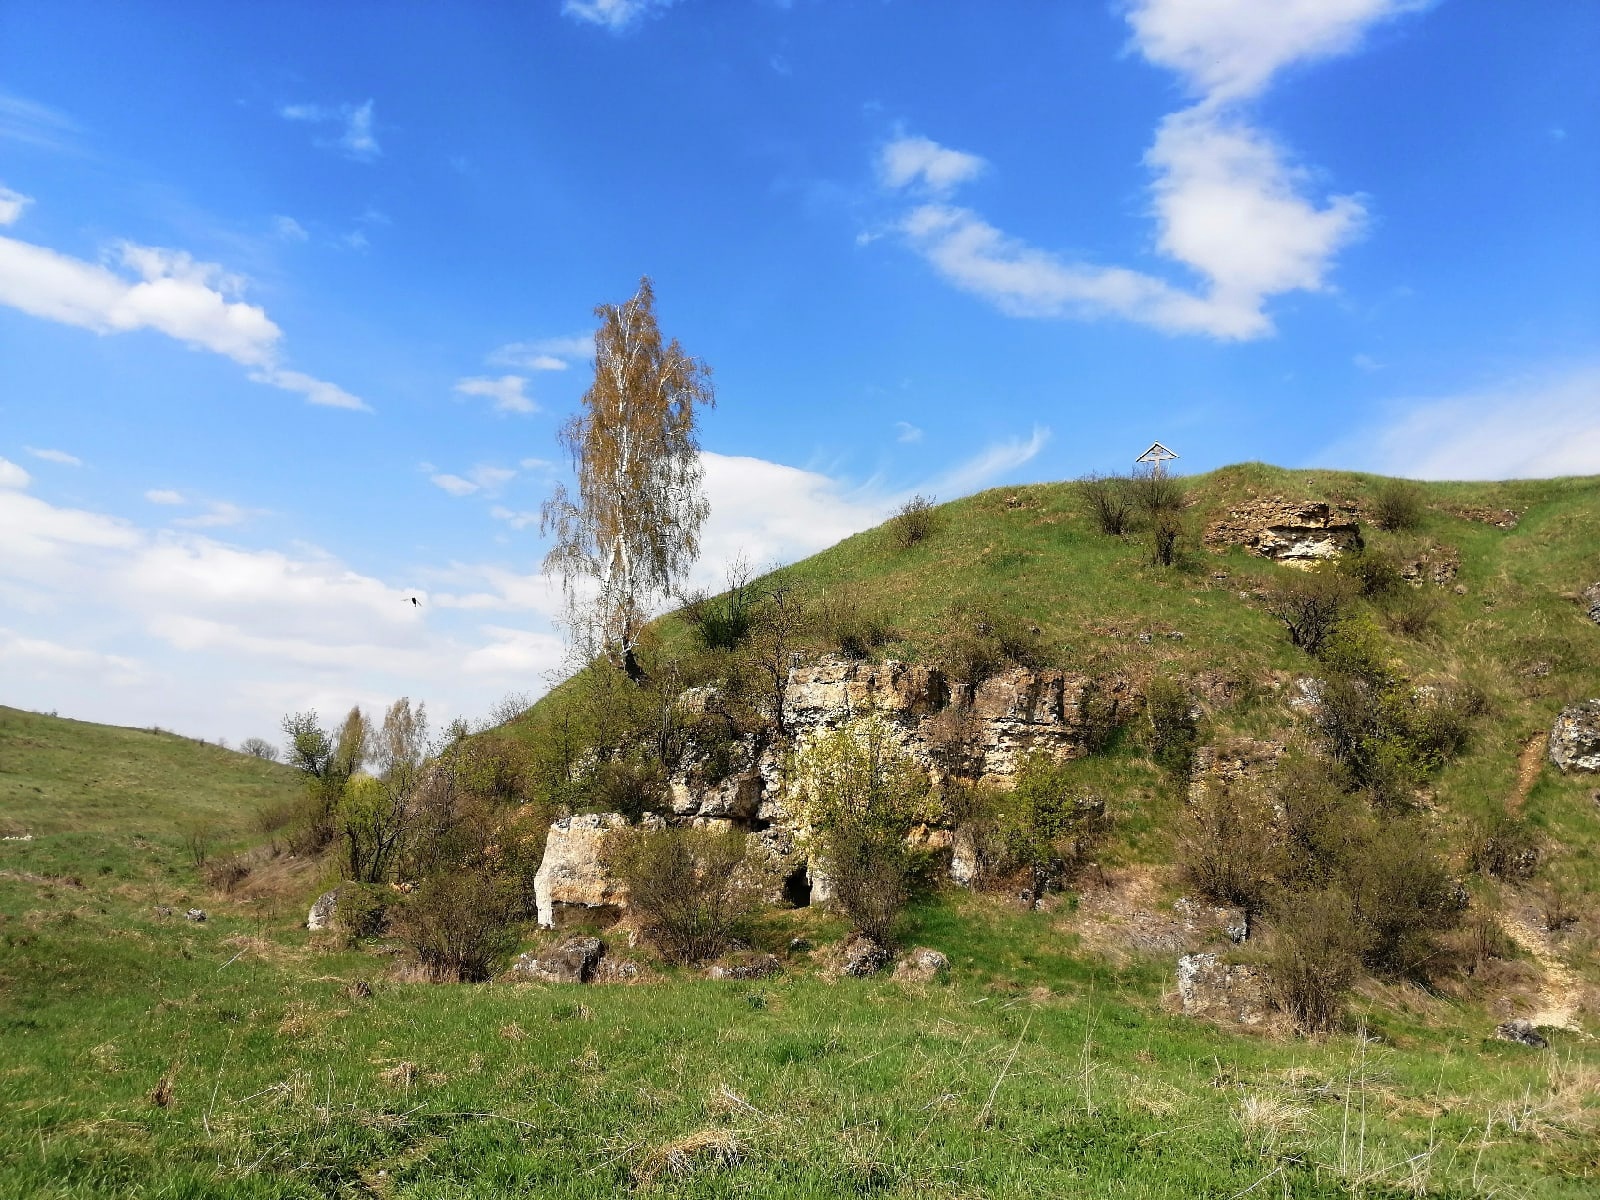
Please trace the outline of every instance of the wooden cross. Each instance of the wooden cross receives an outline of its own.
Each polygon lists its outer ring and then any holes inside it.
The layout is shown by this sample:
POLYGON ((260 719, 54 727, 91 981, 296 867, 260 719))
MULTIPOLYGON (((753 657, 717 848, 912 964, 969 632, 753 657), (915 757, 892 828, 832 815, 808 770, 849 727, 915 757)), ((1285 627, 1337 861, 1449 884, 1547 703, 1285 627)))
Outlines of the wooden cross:
POLYGON ((1179 456, 1159 442, 1155 442, 1134 461, 1137 463, 1145 463, 1150 464, 1152 473, 1157 476, 1165 475, 1165 463, 1178 458, 1179 456))

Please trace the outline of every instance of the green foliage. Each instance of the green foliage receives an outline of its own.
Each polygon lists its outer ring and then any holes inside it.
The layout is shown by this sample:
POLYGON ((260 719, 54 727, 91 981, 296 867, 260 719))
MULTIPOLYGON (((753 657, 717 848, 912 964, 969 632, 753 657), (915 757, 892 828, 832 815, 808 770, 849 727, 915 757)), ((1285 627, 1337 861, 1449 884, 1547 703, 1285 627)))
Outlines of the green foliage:
POLYGON ((1178 842, 1179 872, 1187 887, 1211 903, 1241 906, 1249 916, 1264 911, 1274 885, 1272 853, 1275 843, 1271 800, 1254 789, 1205 788, 1189 808, 1178 842))
POLYGON ((1355 589, 1347 577, 1325 568, 1320 568, 1305 572, 1284 573, 1267 591, 1263 607, 1284 625, 1292 644, 1314 657, 1321 655, 1328 638, 1349 608, 1355 589))
POLYGON ((1176 779, 1184 780, 1188 778, 1199 736, 1199 726, 1195 708, 1195 698, 1183 684, 1164 675, 1154 677, 1145 688, 1145 709, 1148 725, 1150 752, 1154 761, 1176 779))
POLYGON ((1340 557, 1335 568, 1339 574, 1353 581, 1360 594, 1368 598, 1389 597, 1408 587, 1399 560, 1392 552, 1370 546, 1344 552, 1340 557))
POLYGON ((928 538, 933 531, 936 523, 935 498, 918 494, 903 503, 887 524, 894 543, 902 550, 908 550, 928 538))
POLYGON ((475 982, 489 979, 515 947, 516 898, 512 887, 506 879, 475 872, 459 872, 431 876, 392 908, 389 927, 394 936, 411 951, 421 966, 438 982, 475 982))
POLYGON ((1381 529, 1392 531, 1411 530, 1420 526, 1425 508, 1425 496, 1421 486, 1409 480, 1392 479, 1382 482, 1373 494, 1372 505, 1375 522, 1381 529))
POLYGON ((1540 855, 1538 842, 1527 818, 1502 812, 1479 824, 1475 830, 1468 861, 1469 869, 1494 878, 1510 882, 1523 882, 1533 877, 1539 867, 1540 855))
POLYGON ((1102 534, 1119 537, 1126 532, 1134 513, 1133 483, 1125 476, 1093 473, 1080 478, 1073 485, 1073 489, 1096 529, 1102 534))
POLYGON ((403 799, 399 799, 379 780, 370 776, 359 776, 346 784, 334 810, 336 834, 342 853, 344 878, 363 883, 379 883, 393 880, 396 866, 406 847, 410 816, 403 799))
POLYGON ((1030 897, 1032 907, 1037 908, 1046 891, 1076 878, 1105 839, 1110 827, 1103 801, 1084 794, 1073 778, 1070 765, 1054 761, 1049 755, 1038 751, 1025 759, 1018 771, 1013 789, 995 795, 998 830, 1009 862, 1027 871, 1031 879, 1030 897))
POLYGON ((675 827, 634 827, 609 834, 602 858, 608 870, 628 886, 629 913, 639 921, 643 933, 667 960, 684 965, 703 962, 723 954, 746 929, 765 895, 775 883, 771 872, 741 832, 675 827))
POLYGON ((1338 1028, 1344 1015, 1346 999, 1359 974, 1361 939, 1350 898, 1334 888, 1294 893, 1275 910, 1265 967, 1275 999, 1303 1034, 1329 1033, 1338 1028))

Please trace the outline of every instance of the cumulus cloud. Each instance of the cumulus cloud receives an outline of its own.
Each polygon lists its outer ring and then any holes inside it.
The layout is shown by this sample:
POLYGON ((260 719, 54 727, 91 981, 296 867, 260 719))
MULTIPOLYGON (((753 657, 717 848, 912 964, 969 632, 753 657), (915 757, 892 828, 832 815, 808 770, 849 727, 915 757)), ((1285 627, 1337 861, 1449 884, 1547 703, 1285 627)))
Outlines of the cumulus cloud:
POLYGON ((592 357, 594 349, 594 338, 592 334, 576 334, 565 336, 510 343, 498 348, 489 355, 487 361, 492 365, 537 371, 564 370, 574 363, 586 361, 592 357))
POLYGON ((671 7, 675 0, 563 0, 562 13, 569 18, 603 27, 614 33, 621 33, 633 27, 645 17, 671 7))
POLYGON ((38 317, 106 334, 149 329, 169 336, 191 347, 220 354, 251 369, 251 380, 302 394, 313 404, 365 410, 364 402, 339 387, 281 366, 281 331, 260 306, 241 300, 244 280, 216 264, 197 261, 185 251, 120 242, 111 248, 110 257, 125 273, 26 242, 0 236, 0 303, 38 317))
POLYGON ((508 374, 498 378, 480 377, 464 378, 456 383, 453 390, 460 396, 487 398, 492 401, 494 411, 530 414, 539 411, 537 403, 526 394, 527 378, 520 376, 508 374))
POLYGON ((451 473, 430 473, 430 482, 453 496, 464 496, 482 492, 492 494, 516 476, 516 470, 485 464, 479 464, 470 469, 464 476, 451 473))
POLYGON ((340 132, 330 140, 319 140, 318 145, 338 150, 353 161, 372 162, 381 156, 382 151, 374 133, 374 101, 369 99, 359 105, 350 103, 333 106, 310 104, 290 104, 279 107, 279 115, 287 120, 321 125, 334 124, 340 132))
POLYGON ((7 226, 15 223, 26 207, 32 203, 32 198, 3 185, 0 185, 0 226, 7 226))
POLYGON ((26 447, 27 452, 32 456, 41 460, 74 467, 82 466, 82 460, 72 454, 56 449, 26 447))
POLYGON ((913 184, 919 184, 936 193, 943 193, 980 175, 987 165, 981 157, 943 147, 925 137, 910 136, 899 138, 885 145, 880 153, 879 168, 880 179, 887 187, 900 188, 913 184))
POLYGON ((15 489, 23 489, 28 487, 31 481, 31 477, 27 471, 20 466, 4 458, 0 458, 0 488, 15 489))
POLYGON ((949 204, 948 193, 983 170, 984 160, 922 138, 896 138, 880 152, 879 179, 891 190, 934 194, 904 212, 894 228, 948 281, 1012 315, 1036 317, 1118 317, 1171 333, 1201 334, 1224 340, 1256 339, 1274 331, 1266 303, 1287 292, 1323 290, 1337 253, 1364 233, 1368 217, 1364 200, 1352 194, 1314 195, 1311 175, 1249 121, 1241 108, 1289 64, 1348 52, 1378 22, 1423 6, 1415 0, 1136 0, 1127 10, 1135 48, 1152 63, 1174 70, 1200 99, 1194 106, 1164 118, 1144 159, 1151 172, 1151 213, 1156 225, 1155 250, 1198 280, 1198 288, 1130 268, 1069 259, 1005 233, 972 209, 949 204))
POLYGON ((1453 396, 1404 399, 1389 405, 1392 416, 1322 454, 1323 461, 1343 467, 1358 465, 1374 471, 1424 479, 1491 479, 1600 474, 1600 364, 1541 372, 1453 396))

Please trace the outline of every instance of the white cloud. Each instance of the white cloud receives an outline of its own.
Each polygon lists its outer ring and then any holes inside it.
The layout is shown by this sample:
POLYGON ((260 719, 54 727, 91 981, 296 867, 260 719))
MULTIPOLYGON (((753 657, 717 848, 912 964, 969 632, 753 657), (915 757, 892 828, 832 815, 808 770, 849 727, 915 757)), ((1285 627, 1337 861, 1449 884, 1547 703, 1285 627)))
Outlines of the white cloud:
POLYGON ((676 0, 563 0, 562 13, 570 18, 604 27, 615 33, 620 33, 634 26, 647 15, 670 8, 676 0))
POLYGON ((495 506, 490 509, 490 515, 493 519, 506 522, 512 528, 519 531, 539 524, 540 514, 535 512, 514 510, 501 506, 495 506))
POLYGON ((586 361, 592 357, 594 348, 593 334, 575 334, 566 336, 510 343, 498 348, 489 355, 487 361, 492 365, 535 371, 566 370, 572 363, 586 361))
POLYGON ((470 469, 464 476, 450 473, 436 473, 430 475, 430 481, 453 496, 463 496, 481 492, 492 494, 516 476, 516 470, 484 464, 479 464, 470 469))
POLYGON ((305 228, 292 217, 284 215, 275 215, 272 219, 272 227, 275 234, 282 240, 288 242, 304 242, 308 240, 309 234, 305 228))
POLYGON ((327 106, 312 104, 293 104, 281 106, 278 113, 284 119, 315 124, 336 124, 340 126, 339 135, 331 142, 318 142, 319 145, 340 150, 354 161, 371 162, 381 156, 382 151, 374 133, 373 101, 369 99, 359 105, 347 103, 336 106, 327 106))
POLYGON ((488 398, 493 401, 494 411, 529 414, 539 411, 538 405, 526 392, 527 379, 520 376, 508 374, 498 378, 476 377, 462 379, 453 386, 457 395, 488 398))
POLYGON ((76 148, 77 136, 80 131, 76 123, 58 110, 14 95, 0 93, 0 138, 46 150, 69 153, 76 148))
POLYGON ((880 154, 879 167, 880 180, 888 187, 899 188, 918 183, 936 193, 942 194, 960 184, 976 178, 986 169, 987 163, 979 156, 946 148, 925 137, 901 137, 885 145, 880 154))
POLYGON ((28 453, 34 457, 44 461, 75 467, 82 466, 82 460, 72 454, 56 449, 26 447, 28 453))
POLYGON ((1036 457, 1050 439, 1052 433, 1048 428, 1036 426, 1028 439, 1013 438, 990 446, 929 482, 926 489, 934 495, 949 499, 964 495, 996 482, 1036 457))
POLYGON ((159 505, 181 505, 186 503, 185 497, 178 491, 170 489, 151 489, 144 492, 144 497, 148 502, 159 505))
POLYGON ((30 243, 0 236, 0 303, 41 318, 106 334, 150 329, 197 348, 219 354, 252 369, 250 379, 305 395, 309 403, 365 410, 364 403, 341 388, 280 366, 281 331, 262 308, 239 299, 245 282, 219 265, 197 261, 186 252, 122 242, 112 248, 116 263, 138 277, 133 280, 103 265, 88 262, 30 243))
POLYGON ((174 525, 190 528, 209 528, 228 527, 240 525, 253 516, 261 514, 260 510, 248 510, 230 502, 222 501, 212 501, 207 506, 205 511, 196 515, 174 520, 174 525))
POLYGON ((901 420, 894 423, 897 433, 896 440, 901 443, 913 443, 921 441, 925 432, 920 428, 906 421, 901 420))
POLYGON ((1381 21, 1426 7, 1432 0, 1132 0, 1127 15, 1136 48, 1150 63, 1176 71, 1194 92, 1213 103, 1243 99, 1261 92, 1276 72, 1292 63, 1334 56, 1355 49, 1368 29, 1381 21))
POLYGON ((430 481, 443 490, 453 496, 463 496, 471 494, 478 490, 478 485, 460 476, 447 473, 442 473, 431 475, 430 481))
POLYGON ((0 226, 12 225, 21 215, 25 208, 33 202, 32 198, 3 185, 0 185, 0 226))
MULTIPOLYGON (((1192 289, 1143 271, 1067 259, 1003 232, 974 211, 940 201, 912 207, 898 221, 898 231, 944 278, 1012 315, 1040 317, 1119 317, 1172 333, 1198 333, 1225 340, 1256 338, 1274 331, 1265 304, 1289 291, 1322 291, 1336 254, 1365 231, 1367 207, 1356 195, 1312 196, 1311 177, 1238 111, 1285 65, 1350 51, 1374 23, 1423 6, 1418 0, 1135 0, 1128 12, 1136 46, 1151 62, 1176 70, 1202 99, 1195 106, 1164 118, 1147 153, 1158 253, 1197 276, 1200 286, 1192 289)), ((890 142, 880 154, 879 177, 891 190, 918 184, 942 197, 983 169, 983 159, 919 138, 890 142)))
POLYGON ((1490 479, 1600 474, 1600 365, 1590 364, 1561 370, 1548 371, 1456 396, 1398 401, 1389 406, 1393 416, 1377 426, 1362 431, 1319 456, 1324 462, 1343 468, 1360 467, 1384 473, 1424 479, 1490 479))
POLYGON ((79 674, 96 685, 127 686, 140 681, 144 675, 141 664, 132 658, 77 649, 46 640, 24 636, 11 629, 0 628, 0 664, 5 664, 9 675, 13 677, 32 670, 49 677, 63 671, 79 674))
POLYGON ((20 466, 0 456, 0 488, 15 489, 23 489, 28 487, 31 481, 31 477, 27 471, 20 466))

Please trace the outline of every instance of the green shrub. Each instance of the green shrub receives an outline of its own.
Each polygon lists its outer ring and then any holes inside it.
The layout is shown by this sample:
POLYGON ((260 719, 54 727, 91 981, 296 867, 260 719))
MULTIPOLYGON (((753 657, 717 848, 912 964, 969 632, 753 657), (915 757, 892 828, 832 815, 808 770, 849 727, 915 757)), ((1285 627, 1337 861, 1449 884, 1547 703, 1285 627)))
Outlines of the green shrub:
POLYGON ((936 658, 948 677, 955 683, 975 688, 992 675, 1008 666, 1040 669, 1048 665, 1052 657, 1052 650, 1042 637, 1040 629, 1014 613, 964 602, 953 606, 944 617, 935 645, 936 658))
POLYGON ((1049 755, 1039 751, 1026 758, 1016 774, 1013 790, 996 795, 998 831, 1008 860, 1031 875, 1030 899, 1036 909, 1047 890, 1076 879, 1105 838, 1109 827, 1104 802, 1086 795, 1074 784, 1069 767, 1052 759, 1049 755))
POLYGON ((1421 487, 1416 483, 1406 480, 1393 479, 1385 481, 1379 485, 1373 496, 1373 510, 1375 522, 1381 529, 1393 531, 1412 530, 1420 526, 1425 506, 1425 498, 1421 487))
POLYGON ((1292 644, 1314 657, 1320 654, 1327 639, 1346 612, 1355 593, 1355 587, 1347 577, 1325 568, 1287 574, 1268 590, 1264 603, 1266 610, 1284 625, 1292 644))
POLYGON ((607 868, 628 886, 629 910, 639 921, 643 933, 666 959, 683 964, 703 962, 724 953, 744 929, 773 883, 772 873, 751 850, 744 833, 679 827, 650 828, 634 827, 608 835, 602 857, 607 868))
POLYGON ((1292 893, 1274 909, 1265 967, 1274 999, 1302 1034, 1332 1033, 1341 1024, 1348 995, 1359 974, 1362 941, 1349 897, 1334 889, 1292 893))
POLYGON ((1360 955, 1367 968, 1388 976, 1425 978, 1442 957, 1440 936, 1459 927, 1468 897, 1432 846, 1432 840, 1417 820, 1375 821, 1344 872, 1353 905, 1354 918, 1362 940, 1360 955))
POLYGON ((838 586, 829 589, 816 603, 813 622, 820 637, 847 657, 858 660, 867 660, 896 637, 894 629, 879 611, 863 599, 859 589, 851 586, 838 586))
POLYGON ((346 881, 339 886, 333 922, 334 926, 351 943, 383 934, 388 927, 391 906, 398 895, 389 885, 372 885, 346 881))
POLYGON ((1443 608, 1443 601, 1434 589, 1413 589, 1408 587, 1389 598, 1384 604, 1382 610, 1383 623, 1390 632, 1400 637, 1421 638, 1434 631, 1443 608))
POLYGON ((1504 881, 1519 882, 1528 880, 1536 873, 1540 857, 1538 845, 1531 826, 1526 819, 1502 813, 1479 825, 1469 852, 1468 865, 1473 871, 1504 881))
MULTIPOLYGON (((515 948, 513 889, 506 880, 468 871, 434 876, 423 881, 395 907, 390 920, 391 932, 412 952, 420 966, 437 982, 477 982, 487 980, 515 948)), ((340 910, 345 903, 341 892, 340 910)))
POLYGON ((1149 744, 1152 759, 1176 779, 1188 779, 1199 735, 1199 730, 1194 698, 1185 686, 1165 676, 1157 676, 1150 681, 1145 693, 1145 707, 1149 728, 1149 744))
POLYGON ((1352 580, 1361 594, 1369 598, 1390 596, 1408 587, 1399 559, 1392 553, 1371 547, 1347 552, 1340 557, 1335 569, 1342 575, 1352 580))
POLYGON ((1190 806, 1178 843, 1178 862, 1181 878, 1193 892, 1214 904, 1237 905, 1253 916, 1264 911, 1273 888, 1274 814, 1270 801, 1257 790, 1206 789, 1190 806))
POLYGON ((930 536, 935 526, 935 498, 923 496, 919 494, 906 501, 889 521, 889 530, 896 545, 902 549, 910 549, 930 536))

